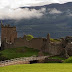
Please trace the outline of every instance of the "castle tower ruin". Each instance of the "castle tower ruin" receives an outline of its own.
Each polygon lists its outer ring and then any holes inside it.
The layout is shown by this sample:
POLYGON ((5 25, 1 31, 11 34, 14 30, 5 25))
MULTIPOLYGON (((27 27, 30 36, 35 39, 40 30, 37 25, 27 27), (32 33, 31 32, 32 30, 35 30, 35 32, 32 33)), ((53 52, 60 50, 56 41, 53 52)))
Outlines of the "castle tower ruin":
POLYGON ((47 38, 47 42, 49 45, 50 41, 50 34, 48 32, 47 38))
POLYGON ((13 26, 13 27, 9 25, 3 25, 2 21, 1 24, 1 43, 6 39, 7 42, 10 43, 14 43, 14 39, 17 38, 17 34, 16 27, 13 26))

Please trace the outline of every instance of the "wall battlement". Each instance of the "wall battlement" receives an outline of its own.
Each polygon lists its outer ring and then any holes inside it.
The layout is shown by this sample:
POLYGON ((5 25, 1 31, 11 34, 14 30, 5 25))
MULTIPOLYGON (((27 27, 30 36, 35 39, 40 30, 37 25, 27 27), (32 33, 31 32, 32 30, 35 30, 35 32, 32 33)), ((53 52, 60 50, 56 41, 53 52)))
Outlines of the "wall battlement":
POLYGON ((14 26, 10 26, 9 24, 5 25, 3 25, 2 21, 1 24, 1 28, 17 28, 14 26))

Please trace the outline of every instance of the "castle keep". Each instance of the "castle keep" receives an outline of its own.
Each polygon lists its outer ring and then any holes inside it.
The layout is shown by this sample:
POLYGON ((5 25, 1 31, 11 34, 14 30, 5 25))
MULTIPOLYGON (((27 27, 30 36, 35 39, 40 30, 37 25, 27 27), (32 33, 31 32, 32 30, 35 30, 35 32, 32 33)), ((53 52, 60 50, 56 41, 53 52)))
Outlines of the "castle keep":
POLYGON ((6 25, 4 26, 1 22, 1 42, 3 42, 6 38, 7 40, 8 41, 6 42, 11 43, 9 42, 14 43, 14 39, 18 37, 17 36, 16 27, 11 27, 10 25, 6 25))
POLYGON ((33 38, 33 39, 29 41, 26 39, 26 35, 25 35, 22 37, 18 38, 17 35, 16 27, 13 27, 9 25, 3 25, 1 22, 1 49, 3 50, 4 49, 11 48, 22 47, 26 46, 27 47, 37 49, 43 52, 46 52, 53 55, 66 55, 64 56, 72 55, 72 37, 61 38, 59 41, 52 41, 50 40, 50 36, 48 33, 47 38, 33 38))

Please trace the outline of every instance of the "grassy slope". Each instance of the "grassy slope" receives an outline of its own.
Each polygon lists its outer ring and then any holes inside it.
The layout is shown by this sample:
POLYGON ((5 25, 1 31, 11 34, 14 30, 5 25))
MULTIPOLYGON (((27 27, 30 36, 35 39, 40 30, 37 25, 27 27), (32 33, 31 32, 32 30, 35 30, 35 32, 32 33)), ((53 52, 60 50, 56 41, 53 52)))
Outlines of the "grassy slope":
MULTIPOLYGON (((2 53, 2 57, 3 56, 9 59, 17 58, 22 57, 29 57, 35 55, 37 56, 39 51, 35 49, 31 48, 24 47, 20 47, 18 48, 12 48, 1 51, 0 53, 2 53)), ((50 57, 51 60, 51 58, 55 59, 59 59, 64 60, 64 58, 57 56, 53 56, 55 57, 50 57)), ((44 53, 44 55, 50 55, 48 53, 44 53)))
POLYGON ((65 63, 72 63, 72 56, 70 57, 63 62, 65 63))
POLYGON ((22 57, 29 57, 33 55, 38 55, 38 53, 39 51, 32 48, 22 47, 18 48, 7 49, 0 52, 3 54, 1 55, 8 58, 9 59, 22 57))
POLYGON ((49 63, 47 64, 30 64, 16 65, 10 66, 0 67, 0 72, 72 72, 72 64, 69 64, 63 63, 64 64, 60 63, 62 64, 56 63, 58 64, 54 63, 55 64, 51 63, 52 64, 49 63))
POLYGON ((58 56, 53 56, 55 57, 50 57, 50 59, 56 59, 65 60, 65 58, 58 56))

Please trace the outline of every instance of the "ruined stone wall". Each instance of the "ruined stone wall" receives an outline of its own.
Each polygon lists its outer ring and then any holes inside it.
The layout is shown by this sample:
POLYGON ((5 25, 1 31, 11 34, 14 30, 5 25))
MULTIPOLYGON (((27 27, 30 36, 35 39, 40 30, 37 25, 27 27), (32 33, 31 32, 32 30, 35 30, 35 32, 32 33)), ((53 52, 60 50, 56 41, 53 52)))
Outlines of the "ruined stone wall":
POLYGON ((36 49, 47 52, 48 53, 54 55, 60 55, 62 52, 63 48, 61 47, 61 43, 48 43, 46 39, 44 38, 34 38, 31 40, 29 41, 25 39, 27 38, 17 38, 14 40, 14 44, 9 44, 5 43, 4 46, 5 44, 5 49, 8 48, 13 48, 22 47, 26 46, 27 47, 36 49))
POLYGON ((14 48, 14 44, 11 44, 5 43, 5 45, 4 49, 13 48, 14 48))
POLYGON ((6 38, 2 43, 1 47, 2 47, 1 51, 2 50, 10 48, 14 48, 14 43, 10 43, 6 42, 6 38))
POLYGON ((22 47, 27 46, 28 48, 29 44, 29 41, 25 40, 27 39, 21 38, 16 38, 14 42, 14 47, 22 47))
POLYGON ((14 47, 22 47, 26 46, 27 47, 36 49, 41 50, 43 43, 43 39, 41 38, 33 38, 33 39, 29 41, 24 38, 16 38, 14 42, 14 47))
POLYGON ((14 44, 9 45, 9 44, 4 44, 5 45, 5 47, 8 47, 8 48, 11 47, 11 48, 13 47, 16 48, 16 47, 23 47, 25 46, 30 48, 34 48, 35 49, 41 50, 42 47, 44 42, 43 41, 44 39, 41 38, 33 38, 32 40, 29 41, 24 38, 17 38, 14 40, 14 44), (8 46, 7 46, 8 45, 8 46))
POLYGON ((68 54, 68 55, 72 56, 72 43, 68 43, 66 47, 68 54))
POLYGON ((56 55, 60 55, 62 52, 63 48, 62 48, 60 43, 50 43, 47 47, 45 51, 46 52, 50 53, 48 54, 56 55))
POLYGON ((43 45, 43 38, 34 38, 30 41, 29 42, 29 46, 32 48, 36 49, 41 50, 41 49, 43 45))

